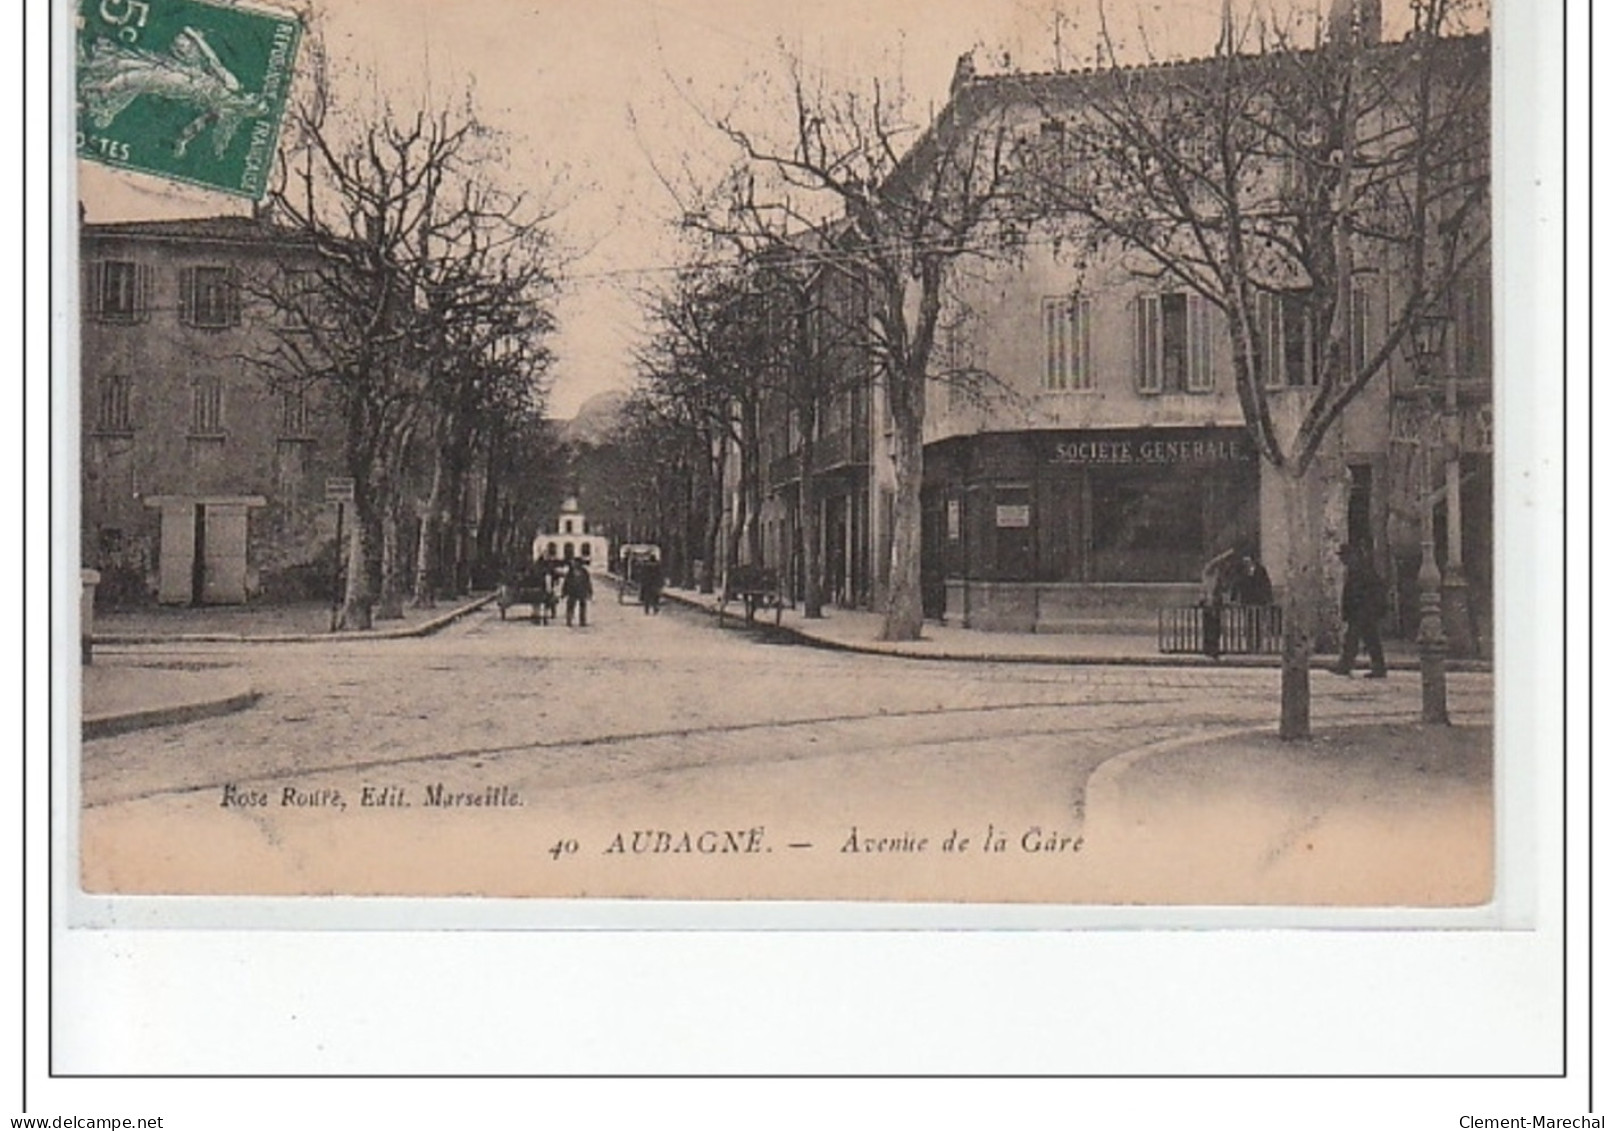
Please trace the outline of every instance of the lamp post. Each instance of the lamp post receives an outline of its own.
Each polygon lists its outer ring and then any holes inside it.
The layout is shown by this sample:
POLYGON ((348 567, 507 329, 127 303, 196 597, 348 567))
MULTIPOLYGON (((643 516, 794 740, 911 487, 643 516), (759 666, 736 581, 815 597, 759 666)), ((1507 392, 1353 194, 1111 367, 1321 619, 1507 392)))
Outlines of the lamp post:
MULTIPOLYGON (((1436 500, 1432 456, 1434 447, 1427 427, 1421 429, 1421 441, 1418 456, 1420 463, 1420 513, 1421 559, 1418 580, 1420 613, 1418 635, 1424 723, 1447 724, 1446 664, 1448 641, 1443 622, 1442 578, 1435 554, 1434 512, 1436 500)), ((1439 317, 1421 317, 1413 327, 1414 362, 1421 387, 1428 389, 1443 347, 1445 324, 1439 317)))
POLYGON ((1469 595, 1463 560, 1463 512, 1461 502, 1461 420, 1459 408, 1457 365, 1447 365, 1442 375, 1444 387, 1442 425, 1445 466, 1445 496, 1447 511, 1446 536, 1446 562, 1442 577, 1442 607, 1449 654, 1464 657, 1474 656, 1477 650, 1470 613, 1469 595))

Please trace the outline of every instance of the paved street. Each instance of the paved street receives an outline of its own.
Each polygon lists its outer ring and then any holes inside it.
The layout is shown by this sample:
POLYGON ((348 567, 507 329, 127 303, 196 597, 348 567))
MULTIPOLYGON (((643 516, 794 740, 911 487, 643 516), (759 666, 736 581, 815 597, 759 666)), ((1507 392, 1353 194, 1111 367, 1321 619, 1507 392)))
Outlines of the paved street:
MULTIPOLYGON (((609 598, 594 605, 590 628, 541 627, 482 611, 430 638, 260 645, 158 645, 111 650, 108 663, 236 664, 264 697, 245 713, 90 741, 83 749, 83 880, 89 891, 892 898, 945 901, 1126 899, 1126 861, 1088 836, 1088 779, 1106 761, 1273 723, 1279 675, 1273 670, 936 662, 840 653, 769 642, 684 608, 651 617, 609 598)), ((1406 722, 1418 718, 1418 677, 1400 672, 1387 681, 1314 679, 1315 724, 1406 722)), ((1453 676, 1454 722, 1489 725, 1490 676, 1453 676)), ((1489 829, 1490 808, 1443 798, 1461 828, 1489 829)))

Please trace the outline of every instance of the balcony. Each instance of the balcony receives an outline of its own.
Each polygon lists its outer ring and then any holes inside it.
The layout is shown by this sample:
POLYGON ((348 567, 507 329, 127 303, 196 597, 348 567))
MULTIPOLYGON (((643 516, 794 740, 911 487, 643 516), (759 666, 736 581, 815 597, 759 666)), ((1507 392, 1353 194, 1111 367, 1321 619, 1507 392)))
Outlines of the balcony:
MULTIPOLYGON (((870 461, 867 433, 858 428, 847 428, 825 434, 815 441, 814 468, 816 474, 829 472, 845 467, 867 466, 870 461)), ((769 485, 779 485, 797 480, 800 467, 799 453, 793 452, 788 455, 772 460, 766 469, 769 485)))

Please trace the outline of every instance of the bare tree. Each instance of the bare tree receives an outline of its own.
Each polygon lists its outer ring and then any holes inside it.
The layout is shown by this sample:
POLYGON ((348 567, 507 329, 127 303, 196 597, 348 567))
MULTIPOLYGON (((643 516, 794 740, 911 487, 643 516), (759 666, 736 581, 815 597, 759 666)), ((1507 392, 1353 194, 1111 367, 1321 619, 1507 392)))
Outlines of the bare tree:
POLYGON ((764 217, 753 216, 751 226, 756 234, 744 253, 765 299, 769 332, 766 377, 773 416, 784 417, 787 447, 794 442, 797 468, 797 504, 802 540, 802 598, 805 617, 822 618, 825 599, 817 486, 821 428, 835 401, 848 402, 867 393, 869 379, 867 292, 862 273, 842 260, 840 241, 850 238, 850 227, 844 223, 827 224, 801 233, 762 236, 768 229, 764 217))
MULTIPOLYGON (((548 328, 549 268, 541 217, 521 220, 522 199, 495 190, 485 173, 497 151, 471 105, 399 112, 385 103, 371 114, 337 107, 318 52, 308 92, 297 104, 269 198, 270 214, 308 247, 313 264, 283 273, 265 296, 277 312, 275 346, 257 361, 285 386, 322 385, 344 422, 344 461, 355 490, 341 627, 368 628, 374 616, 400 616, 408 567, 400 523, 405 520, 415 467, 425 443, 440 457, 446 445, 464 454, 480 420, 466 409, 484 409, 496 384, 532 385, 515 399, 539 397, 546 358, 539 343, 548 328)), ((425 511, 436 516, 440 499, 433 497, 425 511)), ((434 466, 434 495, 442 485, 434 466)))
POLYGON ((1402 43, 1378 43, 1377 5, 1337 0, 1326 36, 1303 48, 1251 21, 1238 28, 1228 15, 1216 56, 1198 63, 1142 67, 1123 66, 1108 31, 1102 37, 1103 66, 1064 84, 1025 82, 1025 96, 1046 118, 1067 123, 1055 148, 1043 137, 1023 149, 1020 172, 1035 213, 1065 220, 1079 254, 1120 250, 1141 276, 1174 283, 1202 297, 1221 313, 1230 338, 1238 400, 1255 447, 1283 484, 1288 547, 1280 734, 1290 740, 1310 735, 1309 667, 1323 607, 1321 502, 1316 460, 1346 408, 1409 344, 1419 322, 1445 307, 1456 280, 1485 262, 1488 251, 1488 58, 1486 37, 1449 35, 1470 6, 1462 0, 1414 0, 1414 29, 1402 43), (1364 334, 1362 281, 1371 275, 1387 281, 1388 310, 1377 342, 1364 334), (1302 330, 1311 347, 1304 361, 1290 348, 1302 330))
POLYGON ((790 133, 777 144, 727 118, 714 123, 741 151, 746 167, 714 206, 689 209, 685 222, 710 233, 743 240, 815 228, 838 209, 847 227, 847 238, 838 242, 835 260, 856 274, 869 299, 865 349, 892 416, 895 488, 889 580, 884 597, 881 639, 917 640, 923 621, 920 575, 922 454, 926 391, 945 287, 952 267, 965 256, 997 253, 1002 246, 992 228, 1015 223, 1004 206, 1011 165, 1011 126, 992 104, 960 96, 922 134, 904 121, 900 100, 877 80, 868 91, 832 91, 810 84, 794 62, 790 71, 790 133))
POLYGON ((736 263, 703 262, 681 273, 669 291, 654 298, 653 322, 657 330, 650 347, 640 355, 641 373, 655 402, 682 405, 680 412, 693 418, 706 436, 710 469, 704 576, 699 581, 704 592, 710 589, 722 526, 725 482, 731 453, 737 456, 734 487, 742 503, 740 521, 731 527, 723 559, 731 567, 743 559, 756 564, 761 558, 761 417, 776 338, 771 336, 768 296, 752 274, 736 263))
MULTIPOLYGON (((486 458, 486 490, 496 498, 502 493, 504 459, 495 457, 495 451, 510 453, 510 437, 542 412, 551 355, 545 342, 554 325, 551 303, 554 285, 546 235, 539 221, 516 219, 512 202, 496 202, 484 186, 472 185, 466 191, 484 199, 462 213, 467 223, 457 239, 421 256, 426 281, 422 288, 422 334, 428 374, 426 394, 430 407, 431 472, 414 554, 413 602, 420 608, 433 605, 439 585, 464 575, 464 540, 457 537, 446 562, 440 560, 444 527, 459 532, 464 525, 464 484, 479 454, 486 458)), ((501 509, 486 501, 480 530, 497 539, 501 509)))

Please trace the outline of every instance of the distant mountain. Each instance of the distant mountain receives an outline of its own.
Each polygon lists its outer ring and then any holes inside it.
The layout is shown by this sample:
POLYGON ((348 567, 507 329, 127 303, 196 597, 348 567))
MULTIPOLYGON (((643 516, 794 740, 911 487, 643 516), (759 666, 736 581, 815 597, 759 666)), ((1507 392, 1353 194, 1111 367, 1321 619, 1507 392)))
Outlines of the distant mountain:
POLYGON ((602 393, 590 398, 579 409, 575 417, 560 424, 561 433, 564 440, 575 443, 599 444, 609 438, 618 425, 622 411, 628 399, 628 393, 615 390, 602 393))

